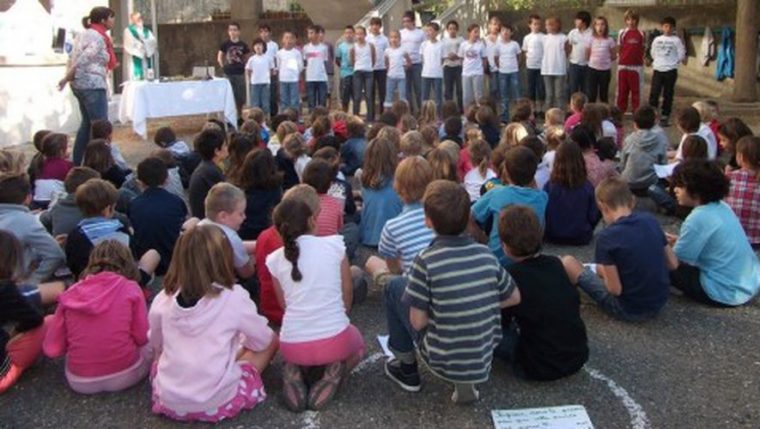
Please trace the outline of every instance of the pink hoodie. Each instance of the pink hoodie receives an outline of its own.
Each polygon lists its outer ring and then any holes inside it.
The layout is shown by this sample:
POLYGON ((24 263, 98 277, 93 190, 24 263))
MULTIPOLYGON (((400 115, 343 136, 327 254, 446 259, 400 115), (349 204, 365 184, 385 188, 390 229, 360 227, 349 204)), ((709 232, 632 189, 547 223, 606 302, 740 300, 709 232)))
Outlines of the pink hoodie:
POLYGON ((150 342, 158 358, 157 373, 153 381, 153 393, 163 405, 179 414, 214 410, 232 399, 235 395, 243 373, 236 359, 241 346, 254 351, 262 351, 269 346, 275 335, 268 325, 267 319, 259 315, 256 308, 247 291, 237 284, 231 290, 215 285, 221 290, 218 296, 205 296, 192 307, 183 309, 177 302, 177 294, 169 295, 163 292, 156 296, 149 311, 150 329, 150 342))
POLYGON ((67 370, 78 377, 97 377, 113 374, 132 366, 139 358, 140 348, 148 343, 147 334, 148 329, 147 310, 144 296, 137 283, 112 272, 104 272, 88 276, 74 285, 61 295, 53 320, 47 332, 43 345, 44 353, 50 357, 58 357, 66 354, 67 370))

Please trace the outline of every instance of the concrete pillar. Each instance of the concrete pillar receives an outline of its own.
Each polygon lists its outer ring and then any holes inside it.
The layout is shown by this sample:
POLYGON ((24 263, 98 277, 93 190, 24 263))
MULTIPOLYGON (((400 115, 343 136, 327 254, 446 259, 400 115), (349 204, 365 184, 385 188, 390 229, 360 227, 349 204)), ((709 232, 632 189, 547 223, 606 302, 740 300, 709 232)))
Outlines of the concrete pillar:
POLYGON ((259 16, 263 11, 263 0, 231 0, 230 5, 231 16, 233 20, 248 20, 246 19, 258 20, 259 16))

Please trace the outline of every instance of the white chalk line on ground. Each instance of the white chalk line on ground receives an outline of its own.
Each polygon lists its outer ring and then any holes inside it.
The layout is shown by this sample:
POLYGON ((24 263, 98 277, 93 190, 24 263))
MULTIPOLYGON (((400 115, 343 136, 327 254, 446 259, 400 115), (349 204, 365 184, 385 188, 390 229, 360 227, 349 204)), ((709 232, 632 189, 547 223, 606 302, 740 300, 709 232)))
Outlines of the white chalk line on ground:
POLYGON ((587 366, 583 368, 591 377, 600 381, 604 382, 615 396, 620 399, 630 416, 632 429, 651 429, 651 424, 642 406, 635 401, 630 395, 627 390, 618 384, 612 379, 595 369, 587 366))
MULTIPOLYGON (((302 429, 320 429, 319 412, 315 411, 305 411, 302 416, 302 429)), ((351 374, 355 374, 362 371, 385 356, 382 352, 377 352, 364 359, 351 371, 351 374)))

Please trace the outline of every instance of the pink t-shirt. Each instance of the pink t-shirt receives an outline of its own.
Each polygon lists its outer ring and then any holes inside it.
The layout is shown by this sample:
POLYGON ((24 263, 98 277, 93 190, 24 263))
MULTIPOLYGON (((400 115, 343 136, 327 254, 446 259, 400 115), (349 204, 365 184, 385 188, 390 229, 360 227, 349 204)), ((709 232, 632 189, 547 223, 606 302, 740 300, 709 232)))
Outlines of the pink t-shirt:
POLYGON ((45 338, 43 348, 46 355, 50 357, 66 356, 66 366, 69 372, 79 377, 96 377, 110 375, 128 368, 137 362, 140 350, 148 341, 148 321, 145 297, 137 283, 112 272, 104 272, 88 276, 71 287, 60 296, 58 306, 45 338))
POLYGON ((582 119, 582 112, 575 112, 567 118, 564 124, 564 131, 569 134, 575 127, 581 123, 582 119))
POLYGON ((590 56, 588 66, 596 70, 610 70, 612 63, 612 56, 610 51, 616 46, 614 39, 607 37, 608 38, 593 37, 587 46, 590 51, 590 56))
POLYGON ((317 230, 315 235, 320 236, 325 236, 338 235, 343 226, 343 214, 344 204, 336 198, 325 194, 319 194, 320 205, 320 209, 317 221, 317 230))

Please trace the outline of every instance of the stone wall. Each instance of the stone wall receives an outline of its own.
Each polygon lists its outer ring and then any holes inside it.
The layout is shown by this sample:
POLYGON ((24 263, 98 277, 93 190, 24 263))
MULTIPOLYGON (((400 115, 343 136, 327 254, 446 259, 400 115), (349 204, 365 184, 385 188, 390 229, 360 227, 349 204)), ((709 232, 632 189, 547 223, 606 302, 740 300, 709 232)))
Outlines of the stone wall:
MULTIPOLYGON (((221 21, 175 24, 165 24, 159 25, 159 46, 161 74, 165 76, 191 75, 193 66, 216 65, 216 56, 220 45, 226 38, 227 22, 221 21)), ((306 27, 312 23, 308 20, 294 20, 240 20, 241 30, 241 38, 249 44, 257 35, 258 25, 266 23, 272 28, 274 40, 279 41, 284 31, 288 29, 295 30, 300 42, 305 40, 306 27)), ((216 71, 221 74, 221 69, 216 71)))

